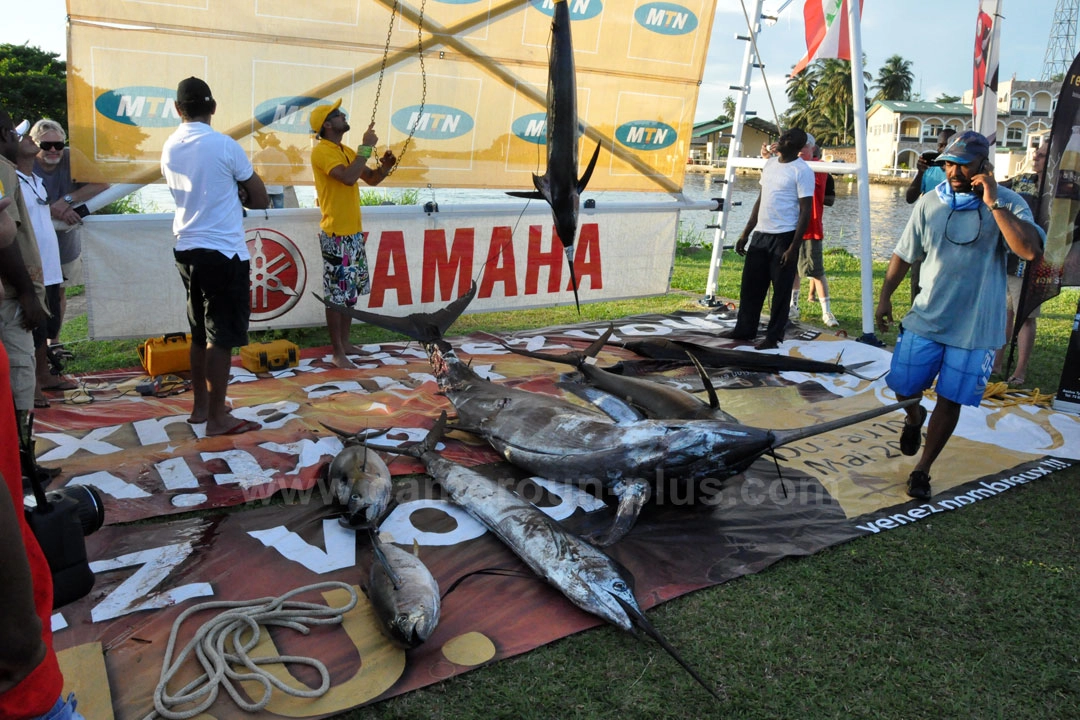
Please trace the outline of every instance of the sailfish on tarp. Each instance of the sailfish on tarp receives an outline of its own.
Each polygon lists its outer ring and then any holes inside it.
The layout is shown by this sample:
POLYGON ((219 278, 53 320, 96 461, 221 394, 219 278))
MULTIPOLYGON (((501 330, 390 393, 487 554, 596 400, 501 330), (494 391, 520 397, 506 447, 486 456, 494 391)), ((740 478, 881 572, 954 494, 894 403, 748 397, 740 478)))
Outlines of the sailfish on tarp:
POLYGON ((576 74, 570 27, 569 9, 566 0, 556 0, 554 5, 551 47, 549 53, 549 77, 548 82, 546 127, 547 167, 544 176, 532 175, 536 191, 519 191, 507 192, 512 196, 531 199, 545 199, 551 207, 556 233, 565 249, 576 306, 580 313, 577 281, 574 266, 574 245, 576 238, 580 194, 586 186, 595 166, 600 149, 598 145, 583 175, 578 179, 578 131, 576 74))

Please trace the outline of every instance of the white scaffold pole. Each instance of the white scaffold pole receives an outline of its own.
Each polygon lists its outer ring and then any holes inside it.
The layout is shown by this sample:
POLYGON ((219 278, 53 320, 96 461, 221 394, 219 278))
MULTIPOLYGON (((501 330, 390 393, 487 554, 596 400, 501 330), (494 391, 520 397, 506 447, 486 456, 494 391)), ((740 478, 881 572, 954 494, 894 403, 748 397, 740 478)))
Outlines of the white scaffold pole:
POLYGON ((851 78, 853 95, 858 197, 860 222, 860 248, 862 315, 862 334, 859 341, 877 345, 881 344, 874 333, 874 317, 872 240, 870 220, 865 98, 862 60, 860 3, 856 0, 848 0, 851 60, 851 78))
POLYGON ((705 297, 702 303, 709 304, 714 302, 717 292, 719 270, 722 264, 722 253, 726 238, 727 218, 732 206, 731 201, 732 189, 735 178, 735 167, 732 162, 741 153, 741 135, 745 122, 746 105, 750 90, 750 78, 756 63, 761 63, 756 53, 756 41, 754 37, 759 31, 763 0, 755 0, 751 16, 753 29, 747 28, 747 33, 752 33, 746 40, 742 70, 742 76, 735 108, 722 192, 723 203, 718 211, 705 297))

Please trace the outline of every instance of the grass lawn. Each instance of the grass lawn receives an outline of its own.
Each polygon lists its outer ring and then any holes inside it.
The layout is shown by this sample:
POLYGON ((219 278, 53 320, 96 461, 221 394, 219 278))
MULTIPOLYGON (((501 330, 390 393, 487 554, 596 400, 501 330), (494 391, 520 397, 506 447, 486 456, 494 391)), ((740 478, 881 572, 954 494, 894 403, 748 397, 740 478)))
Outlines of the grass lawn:
MULTIPOLYGON (((1080 708, 1080 469, 1071 468, 970 507, 825 550, 811 557, 786 560, 761 573, 684 596, 649 612, 654 623, 706 678, 715 680, 725 701, 718 705, 654 644, 609 627, 598 628, 389 701, 344 714, 342 718, 800 718, 1079 718, 1080 708)), ((672 280, 673 293, 661 298, 583 306, 583 316, 592 319, 696 308, 707 275, 709 251, 679 251, 672 280)), ((1075 288, 1044 306, 1027 385, 1050 393, 1057 387, 1077 299, 1075 288)), ((861 335, 858 259, 844 253, 828 253, 826 261, 835 315, 851 336, 861 335)), ((466 316, 453 331, 508 330, 574 322, 579 316, 566 308, 466 316)), ((138 365, 133 343, 80 343, 73 346, 79 359, 68 368, 77 372, 138 365)), ((718 295, 737 298, 741 259, 727 253, 718 295)), ((306 346, 329 344, 323 329, 283 333, 306 346)), ((371 327, 356 327, 354 341, 377 341, 388 335, 371 327)), ((85 326, 71 321, 63 332, 66 340, 85 337, 85 326)), ((906 284, 893 297, 896 316, 903 316, 906 284)), ((875 300, 885 266, 875 265, 875 300)), ((821 323, 804 304, 803 322, 821 323)), ((878 337, 892 345, 896 332, 878 337)))

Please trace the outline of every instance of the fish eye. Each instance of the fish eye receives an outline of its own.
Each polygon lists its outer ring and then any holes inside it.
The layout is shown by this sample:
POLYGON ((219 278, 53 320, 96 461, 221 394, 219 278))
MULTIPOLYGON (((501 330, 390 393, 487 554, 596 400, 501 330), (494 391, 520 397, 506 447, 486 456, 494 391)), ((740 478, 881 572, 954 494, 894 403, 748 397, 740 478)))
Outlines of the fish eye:
POLYGON ((627 590, 627 585, 621 581, 617 581, 613 583, 614 589, 620 592, 627 590))

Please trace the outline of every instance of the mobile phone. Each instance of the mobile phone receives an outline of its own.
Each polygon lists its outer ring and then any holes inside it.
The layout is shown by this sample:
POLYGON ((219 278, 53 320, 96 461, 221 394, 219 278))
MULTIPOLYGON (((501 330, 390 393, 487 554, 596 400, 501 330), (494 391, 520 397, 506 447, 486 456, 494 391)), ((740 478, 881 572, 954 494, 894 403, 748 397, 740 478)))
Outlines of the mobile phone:
POLYGON ((934 166, 939 166, 942 164, 936 161, 941 153, 936 151, 928 151, 921 154, 921 158, 928 164, 934 166))
POLYGON ((74 208, 75 212, 82 218, 87 217, 90 213, 87 205, 83 204, 74 208))

